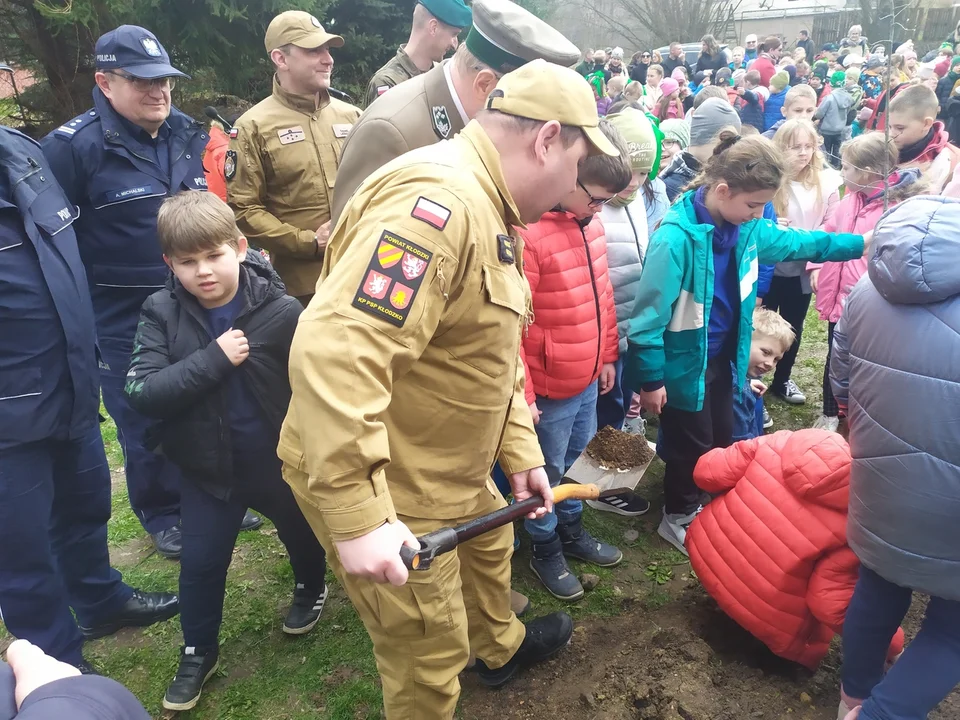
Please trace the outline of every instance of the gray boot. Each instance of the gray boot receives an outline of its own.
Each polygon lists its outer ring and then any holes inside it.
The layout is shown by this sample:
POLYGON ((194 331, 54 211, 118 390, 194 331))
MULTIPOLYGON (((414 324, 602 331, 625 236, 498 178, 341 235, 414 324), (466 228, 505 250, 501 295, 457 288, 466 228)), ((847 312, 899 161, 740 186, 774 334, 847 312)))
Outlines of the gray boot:
POLYGON ((532 557, 530 563, 531 570, 535 573, 549 593, 558 599, 571 601, 580 599, 584 593, 584 589, 575 575, 570 572, 563 554, 560 537, 554 534, 552 539, 545 543, 534 542, 532 557))
POLYGON ((562 545, 562 551, 564 555, 603 567, 613 567, 619 564, 623 558, 623 554, 618 548, 601 542, 592 537, 583 527, 581 519, 565 525, 558 525, 557 529, 562 545))

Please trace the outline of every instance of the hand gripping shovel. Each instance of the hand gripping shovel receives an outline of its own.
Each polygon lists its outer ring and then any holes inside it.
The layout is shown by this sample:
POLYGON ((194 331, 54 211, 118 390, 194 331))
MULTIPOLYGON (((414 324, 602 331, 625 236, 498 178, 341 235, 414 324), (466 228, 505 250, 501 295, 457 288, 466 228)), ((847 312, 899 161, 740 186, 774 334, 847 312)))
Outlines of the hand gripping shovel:
MULTIPOLYGON (((524 517, 543 505, 544 501, 541 496, 534 496, 468 522, 456 527, 442 528, 418 537, 421 549, 417 550, 406 545, 401 546, 400 555, 408 570, 424 571, 429 569, 433 560, 440 555, 454 550, 459 544, 524 517)), ((602 491, 595 485, 590 484, 582 485, 572 481, 567 484, 561 484, 553 489, 554 504, 568 499, 591 500, 624 493, 628 489, 616 488, 602 491)))

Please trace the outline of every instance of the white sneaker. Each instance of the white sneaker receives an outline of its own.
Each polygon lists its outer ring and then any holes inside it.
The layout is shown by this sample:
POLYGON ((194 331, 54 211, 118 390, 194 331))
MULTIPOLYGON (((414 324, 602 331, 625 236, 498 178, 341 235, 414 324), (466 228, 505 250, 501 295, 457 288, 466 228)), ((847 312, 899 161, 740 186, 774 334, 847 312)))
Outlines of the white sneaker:
POLYGON ((832 432, 837 432, 839 425, 839 418, 822 415, 820 415, 814 423, 812 427, 814 429, 823 429, 832 432))
POLYGON ((623 432, 633 435, 638 435, 642 436, 645 435, 646 427, 645 420, 641 416, 636 418, 627 418, 624 423, 623 428, 623 432))
POLYGON ((664 539, 685 555, 689 556, 685 546, 685 540, 688 527, 702 510, 702 505, 697 510, 689 514, 670 514, 664 513, 663 518, 658 528, 658 534, 664 539))

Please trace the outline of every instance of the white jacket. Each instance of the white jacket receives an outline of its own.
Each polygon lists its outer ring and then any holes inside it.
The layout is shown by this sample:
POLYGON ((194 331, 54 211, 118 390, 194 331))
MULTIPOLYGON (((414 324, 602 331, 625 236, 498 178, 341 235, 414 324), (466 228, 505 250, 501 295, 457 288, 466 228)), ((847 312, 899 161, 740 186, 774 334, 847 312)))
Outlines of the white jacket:
POLYGON ((620 208, 604 206, 601 215, 605 230, 609 272, 614 294, 620 353, 625 353, 627 349, 627 324, 633 313, 644 258, 649 240, 647 226, 647 218, 642 188, 630 205, 620 208))

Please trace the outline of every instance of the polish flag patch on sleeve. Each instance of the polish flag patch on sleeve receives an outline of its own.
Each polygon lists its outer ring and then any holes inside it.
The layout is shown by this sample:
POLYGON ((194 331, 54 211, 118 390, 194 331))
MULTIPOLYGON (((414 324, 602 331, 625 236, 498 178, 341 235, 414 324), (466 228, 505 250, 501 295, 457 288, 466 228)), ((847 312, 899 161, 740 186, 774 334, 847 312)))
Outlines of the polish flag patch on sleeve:
POLYGON ((234 127, 229 131, 229 137, 232 139, 236 139, 238 136, 238 128, 234 127))
POLYGON ((412 217, 420 220, 434 227, 439 230, 444 230, 451 216, 451 211, 443 206, 428 199, 421 196, 416 203, 411 215, 412 217))

